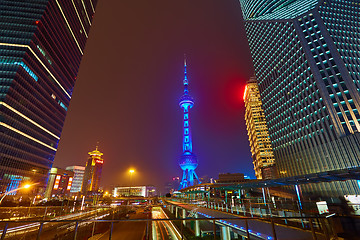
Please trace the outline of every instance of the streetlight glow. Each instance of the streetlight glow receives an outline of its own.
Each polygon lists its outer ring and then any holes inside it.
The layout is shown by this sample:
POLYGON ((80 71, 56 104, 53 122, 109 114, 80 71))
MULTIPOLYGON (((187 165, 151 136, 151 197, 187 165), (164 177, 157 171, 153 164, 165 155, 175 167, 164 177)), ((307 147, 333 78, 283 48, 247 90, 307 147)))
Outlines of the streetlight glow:
POLYGON ((132 176, 135 171, 134 169, 130 169, 129 171, 130 175, 130 183, 129 192, 129 196, 131 196, 131 192, 132 182, 132 176))
POLYGON ((24 186, 14 189, 13 189, 10 191, 3 193, 3 195, 0 199, 0 204, 7 195, 13 192, 15 192, 22 189, 27 189, 35 185, 40 184, 38 183, 35 183, 31 184, 25 184, 24 186))

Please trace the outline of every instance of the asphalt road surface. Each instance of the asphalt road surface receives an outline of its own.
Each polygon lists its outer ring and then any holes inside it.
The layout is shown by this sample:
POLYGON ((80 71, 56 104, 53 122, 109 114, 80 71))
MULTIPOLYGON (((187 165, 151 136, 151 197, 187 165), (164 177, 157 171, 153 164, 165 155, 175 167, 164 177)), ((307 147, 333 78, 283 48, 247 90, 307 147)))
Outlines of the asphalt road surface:
MULTIPOLYGON (((143 240, 146 230, 146 222, 128 221, 130 222, 124 222, 114 223, 113 227, 112 240, 143 240)), ((147 218, 147 214, 143 213, 141 210, 134 214, 130 214, 130 219, 145 219, 147 218)), ((97 238, 95 237, 91 239, 93 240, 109 240, 109 232, 108 230, 105 234, 101 235, 97 238)), ((149 223, 149 226, 151 226, 151 223, 149 223)))

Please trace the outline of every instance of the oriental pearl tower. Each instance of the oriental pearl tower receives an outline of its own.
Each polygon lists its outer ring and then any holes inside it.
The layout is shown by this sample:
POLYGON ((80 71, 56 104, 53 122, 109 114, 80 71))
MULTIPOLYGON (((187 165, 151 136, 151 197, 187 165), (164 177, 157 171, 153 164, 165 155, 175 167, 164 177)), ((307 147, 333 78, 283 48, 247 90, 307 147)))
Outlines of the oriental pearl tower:
POLYGON ((187 74, 186 67, 186 57, 184 63, 184 78, 183 82, 184 88, 184 93, 179 101, 179 105, 183 110, 184 113, 183 118, 183 152, 181 156, 179 161, 179 165, 183 171, 183 175, 180 184, 179 189, 181 189, 194 185, 194 180, 195 178, 199 184, 200 182, 197 175, 195 171, 198 165, 197 157, 192 151, 192 137, 190 125, 190 114, 189 110, 193 107, 194 103, 193 98, 189 95, 187 74))

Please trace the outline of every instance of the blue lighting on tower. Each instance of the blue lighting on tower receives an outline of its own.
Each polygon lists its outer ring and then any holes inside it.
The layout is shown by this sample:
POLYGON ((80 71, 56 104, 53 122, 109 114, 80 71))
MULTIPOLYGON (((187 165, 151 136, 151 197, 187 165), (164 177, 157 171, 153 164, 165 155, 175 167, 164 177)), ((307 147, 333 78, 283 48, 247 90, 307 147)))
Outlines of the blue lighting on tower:
POLYGON ((197 159, 196 155, 192 151, 192 138, 190 124, 190 114, 189 110, 194 106, 194 102, 193 98, 189 95, 187 74, 186 67, 186 58, 184 61, 184 78, 183 82, 184 88, 184 93, 180 99, 179 106, 183 109, 184 113, 183 122, 183 152, 180 158, 179 163, 180 166, 183 171, 183 175, 182 179, 180 183, 179 189, 181 189, 194 185, 194 180, 195 178, 199 184, 200 182, 195 172, 195 170, 198 165, 197 159))

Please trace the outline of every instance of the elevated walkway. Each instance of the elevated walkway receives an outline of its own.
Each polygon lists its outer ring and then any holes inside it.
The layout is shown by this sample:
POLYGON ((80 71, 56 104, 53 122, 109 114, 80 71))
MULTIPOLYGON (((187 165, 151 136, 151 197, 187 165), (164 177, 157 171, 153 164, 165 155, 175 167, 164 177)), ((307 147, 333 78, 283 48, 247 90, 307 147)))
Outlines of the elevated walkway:
POLYGON ((235 234, 246 238, 250 237, 252 239, 265 239, 269 240, 274 239, 282 239, 303 240, 311 239, 324 240, 329 239, 328 234, 329 234, 324 220, 311 218, 312 219, 297 217, 291 217, 303 222, 305 229, 298 228, 277 223, 276 220, 281 220, 281 218, 264 218, 256 217, 250 218, 239 215, 235 212, 229 212, 207 208, 195 205, 166 200, 167 204, 174 205, 168 210, 172 210, 179 217, 194 215, 195 211, 199 218, 208 218, 210 223, 214 221, 212 218, 222 218, 227 220, 215 220, 216 224, 220 226, 222 239, 233 239, 228 237, 235 233, 235 234), (325 229, 326 229, 325 233, 320 232, 325 229))

